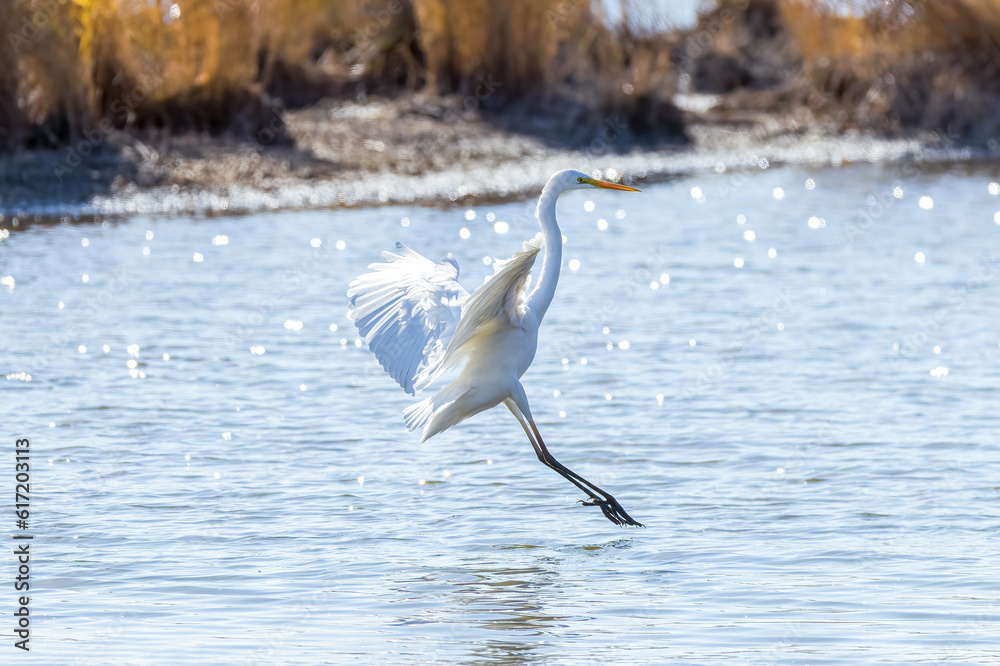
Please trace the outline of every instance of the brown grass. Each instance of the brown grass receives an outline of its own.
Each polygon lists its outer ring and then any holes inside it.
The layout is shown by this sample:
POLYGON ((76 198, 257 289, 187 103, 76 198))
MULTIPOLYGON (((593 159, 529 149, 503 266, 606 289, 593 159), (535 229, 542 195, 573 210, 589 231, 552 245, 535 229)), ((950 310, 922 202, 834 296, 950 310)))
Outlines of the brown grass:
MULTIPOLYGON (((213 0, 179 3, 180 16, 171 16, 169 3, 127 0, 7 0, 0 5, 0 24, 10 28, 0 50, 0 141, 24 137, 26 126, 32 126, 37 139, 51 143, 71 142, 107 119, 117 127, 144 126, 215 131, 229 127, 228 118, 246 117, 248 105, 266 116, 272 109, 261 93, 276 65, 299 67, 309 63, 317 43, 325 43, 372 19, 365 9, 377 10, 381 4, 347 0, 213 0)), ((237 122, 237 132, 248 128, 237 122)))
MULTIPOLYGON (((0 19, 16 35, 25 16, 39 19, 0 53, 0 145, 72 143, 107 121, 119 129, 189 130, 249 135, 281 109, 273 96, 295 106, 310 103, 322 95, 425 88, 435 94, 475 95, 485 108, 502 109, 511 102, 531 102, 533 113, 561 114, 567 99, 585 114, 600 115, 614 109, 629 113, 664 106, 672 85, 669 45, 661 35, 608 26, 600 0, 205 0, 178 3, 179 15, 172 15, 170 2, 135 0, 2 0, 0 19), (484 93, 483 81, 498 83, 484 93)), ((643 121, 655 126, 655 116, 643 121)))
POLYGON ((803 58, 803 72, 807 81, 825 97, 825 109, 851 125, 893 131, 912 129, 936 130, 953 139, 960 137, 976 142, 996 138, 1000 123, 1000 0, 900 0, 889 5, 875 1, 862 17, 838 17, 818 3, 801 0, 779 0, 782 17, 803 58))

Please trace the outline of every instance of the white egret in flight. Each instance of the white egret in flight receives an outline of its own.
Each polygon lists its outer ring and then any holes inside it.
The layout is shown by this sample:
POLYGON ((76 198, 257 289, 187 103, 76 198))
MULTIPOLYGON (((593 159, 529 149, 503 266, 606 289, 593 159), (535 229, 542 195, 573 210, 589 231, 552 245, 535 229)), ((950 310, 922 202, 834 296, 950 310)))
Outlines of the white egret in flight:
POLYGON ((547 449, 532 418, 525 391, 519 380, 535 356, 539 326, 554 296, 562 259, 562 235, 555 217, 557 197, 567 190, 598 188, 638 192, 635 188, 595 179, 576 170, 563 170, 553 175, 543 189, 535 212, 542 231, 542 241, 530 240, 509 260, 494 263, 495 275, 470 295, 458 282, 458 265, 451 253, 440 263, 435 263, 398 242, 397 253, 382 252, 383 263, 370 264, 372 272, 359 276, 349 287, 350 316, 382 367, 411 395, 429 386, 446 370, 465 362, 458 376, 432 396, 404 410, 404 421, 409 430, 422 429, 422 442, 473 415, 503 403, 521 424, 540 461, 573 483, 590 498, 583 505, 600 507, 607 518, 617 525, 643 526, 629 516, 614 497, 560 463, 547 449), (532 267, 542 246, 545 250, 537 286, 527 294, 532 267))

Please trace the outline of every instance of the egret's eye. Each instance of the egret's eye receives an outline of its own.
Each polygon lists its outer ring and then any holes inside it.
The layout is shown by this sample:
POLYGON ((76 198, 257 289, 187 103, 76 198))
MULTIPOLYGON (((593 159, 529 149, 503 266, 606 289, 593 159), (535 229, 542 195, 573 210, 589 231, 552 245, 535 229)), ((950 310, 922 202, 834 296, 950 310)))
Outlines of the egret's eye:
POLYGON ((579 183, 584 183, 584 179, 583 177, 579 177, 578 180, 579 183))

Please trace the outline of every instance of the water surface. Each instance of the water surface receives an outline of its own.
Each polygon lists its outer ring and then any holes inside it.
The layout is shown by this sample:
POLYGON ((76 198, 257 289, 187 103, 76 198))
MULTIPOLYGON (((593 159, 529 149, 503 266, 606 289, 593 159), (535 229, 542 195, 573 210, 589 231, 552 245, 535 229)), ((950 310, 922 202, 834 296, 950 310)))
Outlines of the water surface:
MULTIPOLYGON (((694 176, 645 187, 642 194, 573 192, 561 198, 559 214, 567 240, 563 278, 543 326, 535 363, 523 379, 536 420, 551 449, 564 463, 612 493, 646 529, 617 529, 560 477, 538 463, 515 420, 503 409, 481 415, 421 445, 403 426, 400 411, 412 401, 377 366, 346 318, 345 285, 398 239, 434 259, 454 251, 470 291, 490 272, 490 258, 510 256, 534 232, 533 202, 446 209, 403 207, 204 218, 139 217, 102 224, 19 225, 0 246, 0 295, 0 388, 6 437, 32 439, 32 663, 377 663, 549 664, 670 662, 725 663, 996 662, 1000 657, 1000 595, 997 591, 998 439, 1000 197, 990 193, 996 166, 940 170, 862 165, 835 169, 791 167, 694 176)), ((0 564, 4 580, 13 578, 10 554, 0 564)), ((6 583, 2 606, 10 613, 14 595, 6 583)))

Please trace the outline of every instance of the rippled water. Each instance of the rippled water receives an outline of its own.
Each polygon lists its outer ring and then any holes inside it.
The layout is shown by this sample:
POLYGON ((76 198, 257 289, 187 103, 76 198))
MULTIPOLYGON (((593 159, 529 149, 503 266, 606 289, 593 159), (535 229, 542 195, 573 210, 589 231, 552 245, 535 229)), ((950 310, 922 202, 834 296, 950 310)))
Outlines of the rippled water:
MULTIPOLYGON (((524 385, 549 448, 567 465, 612 493, 647 529, 618 529, 535 458, 520 428, 505 410, 480 415, 423 445, 403 428, 400 412, 411 401, 379 369, 344 315, 346 283, 398 239, 433 258, 454 251, 470 290, 490 271, 485 258, 510 255, 534 231, 530 202, 449 209, 403 207, 194 219, 137 217, 124 222, 17 226, 0 250, 0 304, 0 387, 6 439, 32 438, 32 659, 38 663, 630 663, 688 660, 700 663, 996 662, 1000 657, 1000 593, 997 586, 998 438, 1000 198, 989 191, 996 165, 932 170, 903 167, 782 168, 691 177, 645 187, 642 194, 573 192, 560 201, 567 265, 524 385)), ((11 642, 13 557, 0 561, 4 640, 11 642)))

